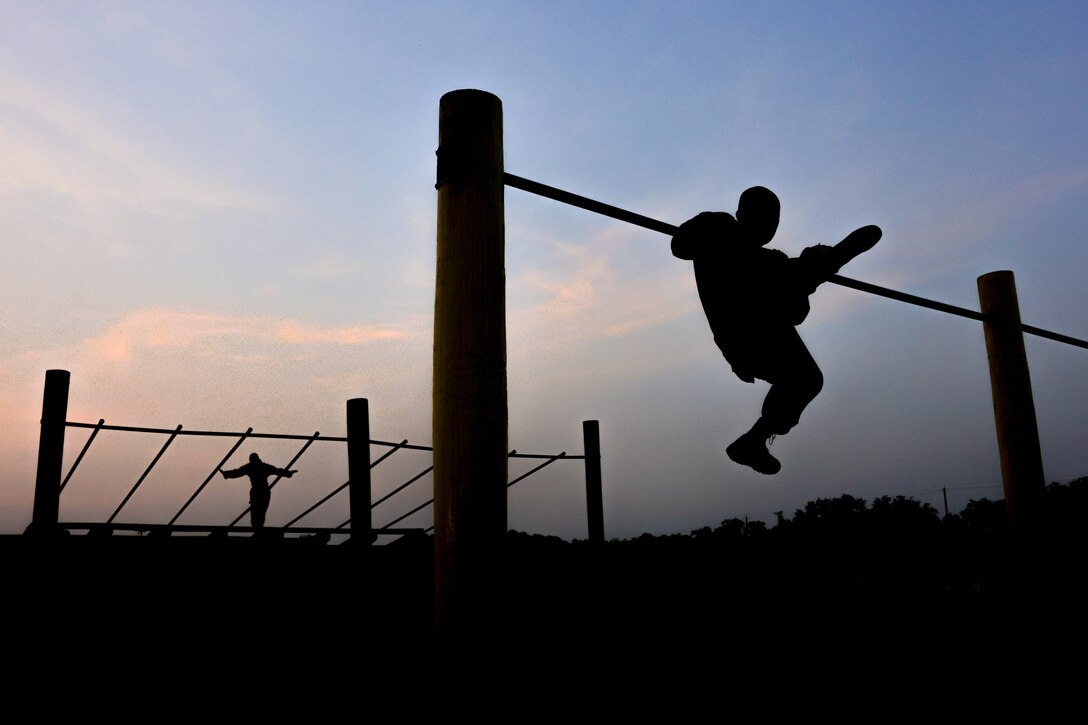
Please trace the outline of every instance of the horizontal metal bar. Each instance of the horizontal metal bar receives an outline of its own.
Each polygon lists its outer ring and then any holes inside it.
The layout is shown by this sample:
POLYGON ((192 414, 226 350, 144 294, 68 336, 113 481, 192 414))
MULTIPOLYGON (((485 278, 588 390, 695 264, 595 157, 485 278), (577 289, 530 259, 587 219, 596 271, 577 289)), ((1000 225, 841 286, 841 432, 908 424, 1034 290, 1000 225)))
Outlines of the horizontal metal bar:
MULTIPOLYGON (((508 458, 541 459, 552 459, 557 458, 557 454, 521 454, 516 452, 516 450, 508 454, 508 458)), ((567 455, 563 454, 562 457, 566 460, 577 460, 584 459, 585 455, 567 455)))
POLYGON ((838 275, 830 277, 830 282, 861 291, 899 301, 979 321, 984 321, 984 315, 980 312, 889 289, 838 275))
MULTIPOLYGON (((588 198, 505 172, 503 181, 506 185, 626 222, 671 236, 679 230, 676 226, 588 198)), ((834 274, 828 281, 860 291, 922 307, 983 322, 985 317, 980 312, 905 293, 834 274)), ((1027 325, 1022 325, 1022 332, 1071 345, 1088 349, 1088 342, 1062 334, 1027 325)))
MULTIPOLYGON (((169 525, 122 523, 59 522, 58 527, 68 530, 99 530, 106 529, 118 531, 145 532, 155 531, 185 533, 220 533, 225 534, 248 533, 259 531, 264 533, 282 531, 286 533, 313 534, 330 534, 343 535, 351 533, 350 529, 315 527, 298 527, 289 529, 267 526, 260 529, 249 527, 186 525, 169 525)), ((388 529, 375 529, 374 533, 386 535, 404 535, 424 532, 423 528, 390 528, 388 529)))
POLYGON ((550 458, 517 478, 510 481, 507 485, 508 488, 554 462, 565 458, 566 456, 565 452, 561 452, 561 453, 550 458))
POLYGON ((519 189, 623 221, 671 236, 678 230, 676 226, 610 205, 517 176, 509 173, 504 173, 504 184, 519 189))
POLYGON ((1021 328, 1024 333, 1030 334, 1071 345, 1083 348, 1088 349, 1088 342, 1079 339, 1045 330, 1029 325, 1022 325, 1021 328))
MULTIPOLYGON (((128 426, 101 425, 101 430, 166 434, 174 434, 174 429, 164 429, 128 426)), ((188 436, 236 437, 244 434, 239 432, 188 430, 182 430, 177 435, 188 436)), ((303 435, 249 433, 248 438, 295 440, 310 440, 313 436, 303 435)), ((394 442, 370 439, 369 444, 382 446, 402 448, 410 450, 418 450, 433 451, 432 447, 426 446, 403 444, 394 442)), ((347 442, 347 437, 321 436, 312 440, 326 442, 347 442)), ((96 428, 96 424, 73 422, 65 422, 66 427, 83 428, 96 428)))
MULTIPOLYGON (((245 435, 249 438, 277 439, 332 442, 347 442, 347 437, 304 435, 248 433, 216 431, 161 429, 155 428, 97 424, 68 421, 65 425, 69 427, 131 432, 153 433, 169 435, 193 436, 238 437, 245 435)), ((387 441, 371 439, 368 444, 400 449, 411 450, 433 451, 433 447, 409 444, 406 439, 400 442, 387 441)), ((509 457, 546 459, 554 457, 554 454, 523 454, 515 450, 508 453, 509 457)), ((580 455, 570 455, 565 457, 573 460, 585 457, 580 455)))

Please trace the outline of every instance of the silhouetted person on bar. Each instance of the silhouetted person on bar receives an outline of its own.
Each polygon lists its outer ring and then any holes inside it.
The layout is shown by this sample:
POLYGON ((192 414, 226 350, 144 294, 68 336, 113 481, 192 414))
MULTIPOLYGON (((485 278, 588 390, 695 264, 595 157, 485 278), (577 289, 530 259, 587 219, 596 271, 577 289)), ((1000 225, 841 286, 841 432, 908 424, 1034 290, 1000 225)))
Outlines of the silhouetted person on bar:
POLYGON ((759 420, 725 450, 732 460, 767 475, 779 472, 781 464, 767 449, 768 440, 788 432, 798 423, 801 413, 821 390, 824 377, 795 328, 810 312, 808 296, 855 256, 873 247, 882 237, 878 226, 861 227, 835 246, 817 245, 804 249, 796 259, 778 250, 765 248, 777 231, 780 215, 780 200, 767 188, 756 186, 742 192, 735 217, 725 212, 704 212, 682 224, 672 240, 673 256, 693 262, 699 296, 718 347, 739 379, 752 384, 756 377, 771 383, 759 420))
POLYGON ((250 501, 251 524, 254 529, 263 529, 266 514, 270 501, 270 487, 268 483, 268 476, 275 475, 291 478, 296 471, 277 468, 261 460, 257 453, 251 453, 248 463, 237 469, 229 471, 221 470, 223 477, 228 479, 248 476, 251 484, 249 501, 250 501))

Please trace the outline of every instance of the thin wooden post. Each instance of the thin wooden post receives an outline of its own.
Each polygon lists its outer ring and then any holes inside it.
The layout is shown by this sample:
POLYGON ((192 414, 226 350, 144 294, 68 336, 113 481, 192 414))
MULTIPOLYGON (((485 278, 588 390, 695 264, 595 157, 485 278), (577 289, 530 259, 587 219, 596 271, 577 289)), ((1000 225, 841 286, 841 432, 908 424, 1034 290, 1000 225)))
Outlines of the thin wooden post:
POLYGON ((70 373, 65 370, 47 370, 45 380, 33 511, 30 531, 37 533, 50 533, 55 531, 59 518, 59 502, 63 457, 64 440, 70 380, 70 373))
POLYGON ((604 543, 603 505, 599 425, 598 420, 588 420, 583 422, 587 509, 589 542, 604 543))
POLYGON ((980 276, 977 280, 981 311, 984 316, 984 328, 992 391, 994 412, 1007 513, 1012 527, 1021 532, 1037 524, 1040 513, 1045 484, 1037 425, 1014 278, 1012 271, 996 271, 980 276))
POLYGON ((496 96, 477 90, 458 90, 445 94, 440 100, 437 188, 437 253, 433 377, 433 429, 436 634, 444 673, 457 672, 475 652, 483 656, 489 629, 496 625, 489 613, 494 605, 487 588, 493 585, 507 526, 507 391, 505 325, 504 199, 501 101, 496 96))
POLYGON ((348 474, 349 478, 349 509, 353 542, 357 545, 371 544, 376 537, 372 531, 371 498, 370 435, 368 398, 355 398, 347 401, 348 474))

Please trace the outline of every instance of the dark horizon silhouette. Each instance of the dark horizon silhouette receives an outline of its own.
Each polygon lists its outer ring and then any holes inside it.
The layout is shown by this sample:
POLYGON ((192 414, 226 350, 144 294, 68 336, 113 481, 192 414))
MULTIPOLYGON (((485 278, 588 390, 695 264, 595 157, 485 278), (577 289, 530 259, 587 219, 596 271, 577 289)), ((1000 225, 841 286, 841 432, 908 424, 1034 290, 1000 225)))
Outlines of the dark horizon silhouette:
MULTIPOLYGON (((1088 477, 1046 488, 1048 531, 1043 545, 1018 548, 1001 500, 976 499, 960 513, 941 517, 932 506, 904 496, 817 498, 771 525, 734 518, 686 534, 650 535, 595 544, 511 531, 504 537, 497 621, 508 647, 501 659, 477 659, 473 650, 462 664, 488 684, 493 704, 537 703, 543 693, 562 693, 562 702, 629 703, 632 692, 670 699, 801 688, 862 692, 870 685, 902 687, 902 682, 960 682, 967 674, 991 679, 1023 650, 1047 677, 1074 648, 1082 631, 1084 515, 1088 514, 1088 477)), ((289 540, 254 547, 246 537, 8 537, 16 619, 56 638, 89 644, 110 665, 82 675, 91 681, 111 677, 151 640, 180 641, 200 658, 239 636, 236 617, 209 603, 227 595, 231 612, 244 612, 255 637, 255 655, 295 666, 291 685, 340 701, 364 696, 381 705, 428 707, 439 703, 433 691, 433 536, 407 536, 387 546, 369 547, 364 561, 357 546, 310 546, 289 540), (358 667, 342 666, 344 651, 376 652, 358 667), (70 592, 95 592, 71 607, 70 592), (42 553, 57 552, 48 570, 40 566, 42 553), (133 571, 140 571, 139 599, 133 600, 133 571)), ((236 675, 237 660, 213 654, 199 664, 220 679, 236 675)), ((971 697, 992 697, 990 689, 971 690, 971 697)), ((160 676, 161 665, 136 673, 160 676)), ((182 653, 166 665, 193 661, 182 653)), ((178 687, 191 687, 191 679, 177 678, 178 687)))
POLYGON ((735 217, 725 212, 703 212, 681 225, 672 239, 672 255, 693 262, 699 296, 716 343, 739 380, 752 384, 756 378, 771 383, 759 417, 750 429, 726 448, 727 455, 735 462, 765 474, 777 474, 782 464, 767 450, 767 442, 790 431, 798 422, 803 411, 822 389, 824 376, 796 330, 810 312, 809 296, 853 258, 873 247, 881 237, 881 228, 872 225, 858 228, 835 246, 817 244, 806 248, 794 259, 780 251, 766 248, 778 229, 781 207, 778 197, 766 187, 754 186, 741 193, 735 217))

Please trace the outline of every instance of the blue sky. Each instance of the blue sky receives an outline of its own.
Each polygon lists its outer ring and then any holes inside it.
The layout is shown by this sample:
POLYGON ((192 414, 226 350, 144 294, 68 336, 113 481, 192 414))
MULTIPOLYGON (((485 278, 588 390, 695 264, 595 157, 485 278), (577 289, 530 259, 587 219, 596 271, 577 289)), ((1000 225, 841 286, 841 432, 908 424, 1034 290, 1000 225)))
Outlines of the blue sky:
MULTIPOLYGON (((457 88, 487 89, 504 101, 506 170, 676 224, 707 209, 733 211, 740 191, 757 183, 776 190, 784 206, 776 246, 792 254, 871 222, 883 226, 884 240, 842 274, 975 309, 975 278, 993 269, 1015 270, 1024 322, 1086 339, 1088 190, 1086 6, 1082 3, 412 2, 384 3, 5 3, 0 6, 0 220, 5 252, 0 271, 0 532, 20 532, 29 521, 44 370, 72 371, 70 419, 127 425, 343 435, 344 400, 369 397, 375 438, 429 444, 435 223, 434 158, 439 97, 457 88)), ((955 509, 971 497, 1001 495, 982 330, 974 323, 828 285, 817 292, 802 331, 827 380, 796 430, 773 444, 784 471, 769 479, 729 463, 723 448, 753 422, 767 386, 736 381, 709 336, 688 264, 670 257, 666 237, 510 189, 506 190, 510 444, 522 452, 581 452, 581 420, 601 419, 607 535, 683 532, 739 515, 770 520, 818 496, 913 495, 939 507, 944 486, 955 509)), ((1048 481, 1088 474, 1086 354, 1055 342, 1027 341, 1048 481)), ((161 438, 102 434, 61 501, 69 520, 108 516, 158 450, 161 438)), ((570 538, 586 536, 579 465, 560 462, 510 491, 510 526, 570 538)), ((175 445, 125 511, 133 521, 170 517, 225 452, 210 442, 175 445)), ((342 450, 327 443, 299 461, 300 475, 275 493, 268 523, 284 522, 346 479, 342 450)), ((223 482, 202 495, 189 523, 221 523, 245 506, 245 487, 223 482)), ((430 463, 401 453, 376 470, 375 492, 387 490, 430 463)), ((293 454, 293 445, 258 447, 273 462, 293 454)), ((399 510, 375 511, 376 524, 416 505, 406 498, 399 510)), ((344 511, 332 511, 309 522, 338 525, 344 511)), ((86 436, 69 431, 69 462, 86 436)))

